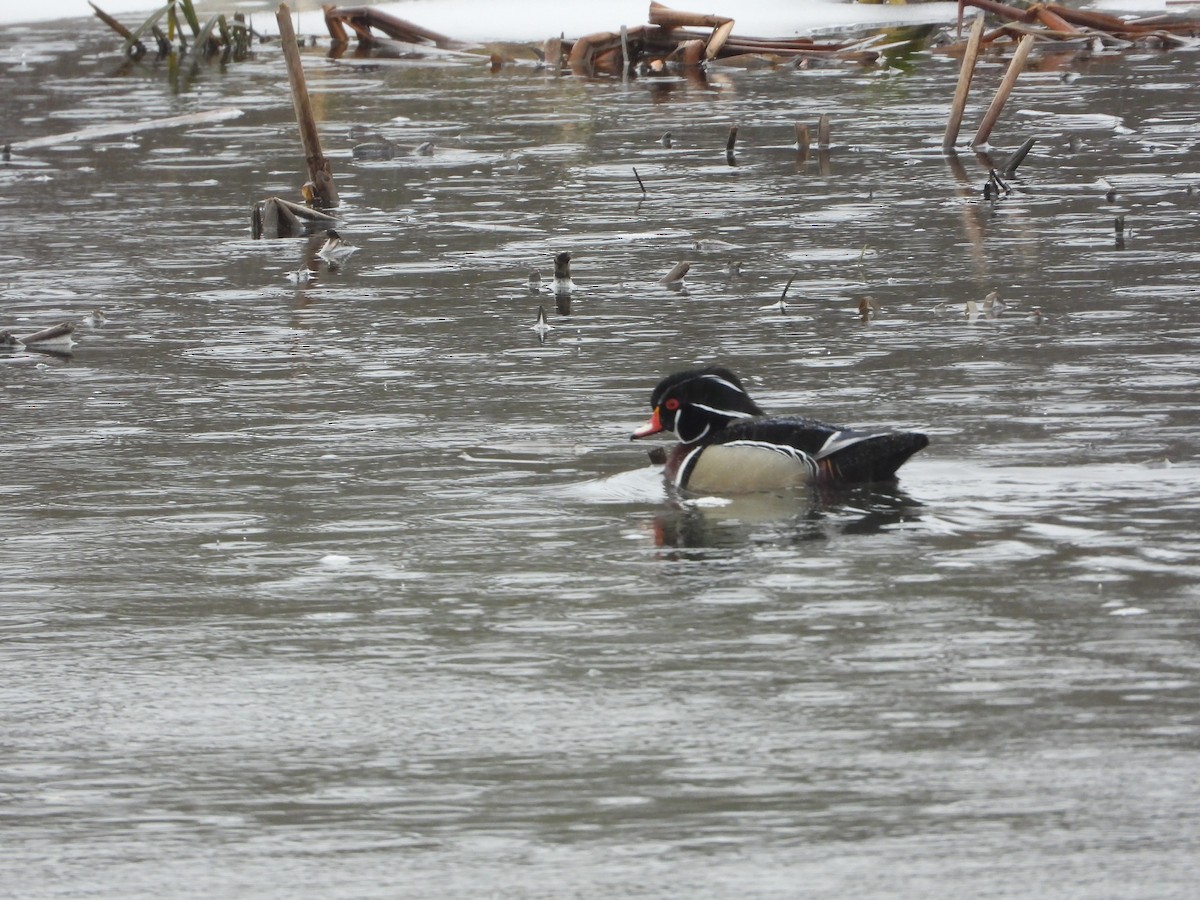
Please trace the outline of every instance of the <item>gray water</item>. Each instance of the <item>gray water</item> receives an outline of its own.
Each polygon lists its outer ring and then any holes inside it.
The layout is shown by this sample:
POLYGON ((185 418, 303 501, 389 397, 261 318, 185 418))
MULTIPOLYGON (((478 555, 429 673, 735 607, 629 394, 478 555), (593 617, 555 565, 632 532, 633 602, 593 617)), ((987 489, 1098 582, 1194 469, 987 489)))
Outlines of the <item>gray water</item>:
MULTIPOLYGON (((296 197, 303 165, 282 61, 272 45, 243 62, 126 65, 103 25, 84 21, 0 29, 3 139, 17 143, 102 123, 236 109, 240 118, 18 152, 0 172, 4 210, 0 326, 22 334, 102 308, 107 321, 79 329, 73 355, 0 354, 0 892, 7 896, 500 897, 1192 897, 1200 836, 1195 804, 1200 768, 1200 517, 1196 393, 1200 377, 1200 143, 1196 51, 1036 54, 983 158, 939 150, 957 62, 926 50, 904 67, 720 70, 705 80, 587 80, 522 66, 339 59, 312 48, 304 60, 341 199, 339 231, 360 250, 339 268, 315 260, 319 238, 251 240, 249 207, 269 195, 296 197), (764 407, 844 423, 925 429, 933 439, 894 486, 818 495, 699 501, 667 495, 633 430, 662 374, 709 360, 732 366, 764 407), (525 282, 564 248, 575 256, 570 316, 525 282), (433 155, 357 162, 351 127, 365 125, 408 149, 432 140, 433 155), (988 170, 1030 135, 1039 141, 1001 201, 982 200, 988 170), (832 116, 834 148, 805 160, 795 152, 793 122, 832 116), (693 263, 682 291, 656 283, 680 259, 693 263), (997 317, 965 313, 992 290, 1007 304, 997 317), (539 304, 555 326, 542 343, 531 327, 539 304), (724 159, 727 128, 740 126, 735 165, 724 159), (317 275, 300 285, 287 277, 311 260, 317 275), (864 323, 857 309, 868 294, 880 309, 864 323)), ((999 82, 1006 60, 989 56, 978 73, 964 140, 999 82)))

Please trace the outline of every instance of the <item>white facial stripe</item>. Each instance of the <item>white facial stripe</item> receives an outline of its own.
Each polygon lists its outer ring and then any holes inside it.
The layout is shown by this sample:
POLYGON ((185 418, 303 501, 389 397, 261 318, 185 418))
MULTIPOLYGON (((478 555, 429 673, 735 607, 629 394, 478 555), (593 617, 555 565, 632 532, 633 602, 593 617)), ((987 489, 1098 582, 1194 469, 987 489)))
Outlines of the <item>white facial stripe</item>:
POLYGON ((736 411, 724 410, 698 403, 692 403, 691 406, 713 413, 730 418, 754 418, 753 414, 741 411, 736 411))
POLYGON ((700 376, 700 380, 709 380, 726 387, 739 393, 744 393, 746 392, 728 380, 714 374, 707 374, 700 376))

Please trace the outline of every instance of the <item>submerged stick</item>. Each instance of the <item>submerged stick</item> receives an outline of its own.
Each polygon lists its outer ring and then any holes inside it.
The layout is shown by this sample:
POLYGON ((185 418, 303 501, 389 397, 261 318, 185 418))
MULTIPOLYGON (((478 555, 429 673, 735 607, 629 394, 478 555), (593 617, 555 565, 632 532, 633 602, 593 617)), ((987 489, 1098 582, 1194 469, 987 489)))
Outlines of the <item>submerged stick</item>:
POLYGON ((288 6, 281 2, 276 14, 282 48, 287 66, 293 101, 299 127, 310 180, 313 186, 315 204, 322 206, 338 206, 339 199, 332 177, 331 167, 321 150, 319 136, 307 90, 305 78, 288 6))
POLYGON ((1004 77, 991 104, 988 109, 972 143, 975 146, 986 144, 998 120, 1004 106, 1014 87, 1020 73, 1036 39, 1034 35, 1025 35, 1019 43, 1004 77))
POLYGON ((965 109, 970 86, 977 61, 980 42, 984 24, 984 16, 978 15, 972 25, 960 70, 959 79, 942 145, 944 153, 952 150, 957 139, 965 109))
POLYGON ((640 188, 643 195, 647 195, 647 192, 638 172, 637 173, 636 167, 633 167, 633 173, 638 183, 640 188))

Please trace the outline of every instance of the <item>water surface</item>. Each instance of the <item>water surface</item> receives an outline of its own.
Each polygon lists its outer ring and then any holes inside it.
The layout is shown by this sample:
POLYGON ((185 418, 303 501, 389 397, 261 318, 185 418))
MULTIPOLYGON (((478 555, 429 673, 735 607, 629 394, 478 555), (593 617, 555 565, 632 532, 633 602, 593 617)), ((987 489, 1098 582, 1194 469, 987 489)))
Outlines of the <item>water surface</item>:
MULTIPOLYGON (((104 309, 105 323, 79 329, 73 355, 0 355, 1 811, 6 891, 18 896, 1191 896, 1197 841, 1200 528, 1195 465, 1200 197, 1195 51, 1036 56, 995 135, 992 159, 939 151, 956 62, 925 50, 900 67, 720 70, 705 79, 587 80, 516 66, 304 57, 341 198, 339 231, 360 250, 337 269, 315 260, 319 238, 251 240, 249 207, 269 195, 296 196, 302 163, 283 66, 272 46, 237 64, 125 64, 100 24, 0 30, 4 135, 19 148, 0 175, 6 209, 0 327, 21 333, 104 309), (701 502, 666 495, 642 445, 627 441, 663 373, 708 360, 732 366, 764 407, 847 423, 923 428, 933 439, 893 488, 701 502), (235 109, 240 118, 19 152, 20 142, 115 120, 130 121, 235 109), (564 248, 575 256, 570 316, 525 282, 564 248), (1001 201, 982 200, 988 170, 1030 135, 1039 141, 1001 201), (355 161, 354 125, 433 155, 355 161), (800 158, 792 125, 832 116, 833 150, 800 158), (693 263, 682 291, 656 283, 680 259, 693 263), (996 318, 966 312, 992 290, 1007 304, 996 318), (541 304, 555 326, 542 343, 531 327, 541 304), (740 126, 734 166, 723 155, 729 125, 740 126), (317 274, 301 285, 287 277, 312 261, 317 274), (881 310, 861 321, 864 294, 881 310)), ((1004 69, 1001 57, 985 59, 967 123, 975 123, 1004 69)))

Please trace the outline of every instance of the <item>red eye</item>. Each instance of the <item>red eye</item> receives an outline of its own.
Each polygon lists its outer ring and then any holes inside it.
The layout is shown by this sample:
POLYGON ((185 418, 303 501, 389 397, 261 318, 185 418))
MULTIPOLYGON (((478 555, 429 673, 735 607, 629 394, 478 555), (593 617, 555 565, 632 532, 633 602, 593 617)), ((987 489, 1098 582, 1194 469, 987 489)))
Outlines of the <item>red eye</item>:
POLYGON ((668 411, 675 411, 680 407, 680 403, 678 399, 674 398, 670 398, 665 401, 664 406, 668 411))

